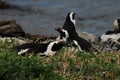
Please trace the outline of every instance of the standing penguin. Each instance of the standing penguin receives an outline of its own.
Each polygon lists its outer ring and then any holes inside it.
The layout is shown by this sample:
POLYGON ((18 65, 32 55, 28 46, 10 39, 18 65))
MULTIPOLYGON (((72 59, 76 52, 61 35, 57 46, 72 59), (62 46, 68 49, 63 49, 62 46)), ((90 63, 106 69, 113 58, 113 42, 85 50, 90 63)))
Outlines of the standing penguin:
POLYGON ((75 28, 75 13, 73 12, 69 12, 67 15, 66 19, 64 23, 63 28, 64 29, 68 32, 69 36, 68 40, 71 41, 75 40, 73 41, 77 43, 78 43, 82 50, 89 51, 92 46, 91 43, 80 37, 78 35, 75 28))

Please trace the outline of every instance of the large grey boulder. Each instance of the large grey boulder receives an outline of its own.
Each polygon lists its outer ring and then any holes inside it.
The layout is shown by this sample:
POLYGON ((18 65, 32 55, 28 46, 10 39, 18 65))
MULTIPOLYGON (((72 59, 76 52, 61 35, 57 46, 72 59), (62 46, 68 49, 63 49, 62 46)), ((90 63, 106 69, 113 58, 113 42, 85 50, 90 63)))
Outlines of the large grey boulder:
POLYGON ((86 32, 77 32, 79 36, 86 40, 90 42, 98 42, 99 41, 98 37, 93 34, 86 32))
POLYGON ((20 25, 15 22, 17 21, 10 19, 6 19, 8 20, 4 20, 0 21, 0 35, 3 37, 20 37, 18 36, 24 37, 25 35, 25 33, 20 25))

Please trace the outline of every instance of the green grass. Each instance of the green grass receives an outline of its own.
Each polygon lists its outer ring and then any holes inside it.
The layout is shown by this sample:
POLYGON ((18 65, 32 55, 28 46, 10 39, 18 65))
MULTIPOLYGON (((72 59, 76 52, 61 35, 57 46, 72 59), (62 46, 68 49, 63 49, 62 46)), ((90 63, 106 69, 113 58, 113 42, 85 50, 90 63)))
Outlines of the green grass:
POLYGON ((84 80, 88 79, 95 80, 120 80, 120 75, 119 77, 120 71, 120 52, 100 52, 99 54, 95 55, 92 51, 89 53, 82 51, 73 52, 68 49, 63 49, 57 52, 57 54, 53 57, 44 57, 36 56, 32 54, 25 57, 19 56, 18 56, 14 48, 14 46, 17 44, 13 42, 15 41, 10 42, 6 41, 5 43, 0 42, 0 80, 84 80))

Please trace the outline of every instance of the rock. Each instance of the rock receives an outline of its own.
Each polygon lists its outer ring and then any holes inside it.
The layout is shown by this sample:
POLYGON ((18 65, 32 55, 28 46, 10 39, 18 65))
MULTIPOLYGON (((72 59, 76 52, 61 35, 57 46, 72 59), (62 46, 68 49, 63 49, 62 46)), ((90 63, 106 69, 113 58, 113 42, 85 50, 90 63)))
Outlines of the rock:
POLYGON ((77 32, 79 36, 86 40, 90 42, 95 42, 99 41, 98 37, 90 33, 86 32, 77 32))
POLYGON ((0 9, 7 9, 13 7, 4 1, 0 1, 0 9))
POLYGON ((25 33, 20 25, 15 22, 17 21, 10 19, 6 20, 0 21, 0 35, 3 37, 17 37, 22 36, 20 37, 25 37, 25 33))
POLYGON ((0 9, 15 9, 21 11, 33 12, 37 10, 32 9, 28 7, 23 6, 23 7, 16 5, 12 5, 4 1, 2 1, 0 0, 0 9))
POLYGON ((9 24, 16 23, 16 21, 12 19, 6 19, 8 20, 4 20, 0 21, 0 26, 3 26, 9 24))
POLYGON ((120 44, 119 39, 117 40, 111 38, 106 42, 104 42, 105 47, 104 45, 104 51, 120 51, 120 44))
POLYGON ((34 43, 40 43, 45 41, 45 42, 52 39, 52 40, 56 38, 52 37, 49 37, 41 35, 35 35, 28 33, 25 35, 25 38, 32 40, 34 43))
POLYGON ((47 37, 38 35, 34 35, 29 33, 27 33, 25 37, 29 39, 34 41, 39 40, 43 41, 47 39, 47 37))

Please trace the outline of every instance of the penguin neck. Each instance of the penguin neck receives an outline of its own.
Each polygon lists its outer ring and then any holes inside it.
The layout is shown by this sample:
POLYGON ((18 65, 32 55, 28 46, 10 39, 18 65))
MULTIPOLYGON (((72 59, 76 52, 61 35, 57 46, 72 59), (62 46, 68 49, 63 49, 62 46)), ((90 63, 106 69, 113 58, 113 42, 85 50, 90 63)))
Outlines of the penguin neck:
POLYGON ((74 40, 75 39, 76 41, 79 37, 76 31, 72 31, 70 32, 69 33, 69 38, 67 39, 74 40))
POLYGON ((57 51, 61 49, 64 45, 64 44, 65 43, 61 42, 57 44, 55 44, 53 45, 52 50, 53 51, 57 51))
POLYGON ((69 20, 66 20, 63 26, 63 30, 64 29, 68 31, 72 31, 70 30, 74 31, 75 29, 75 24, 69 20))

